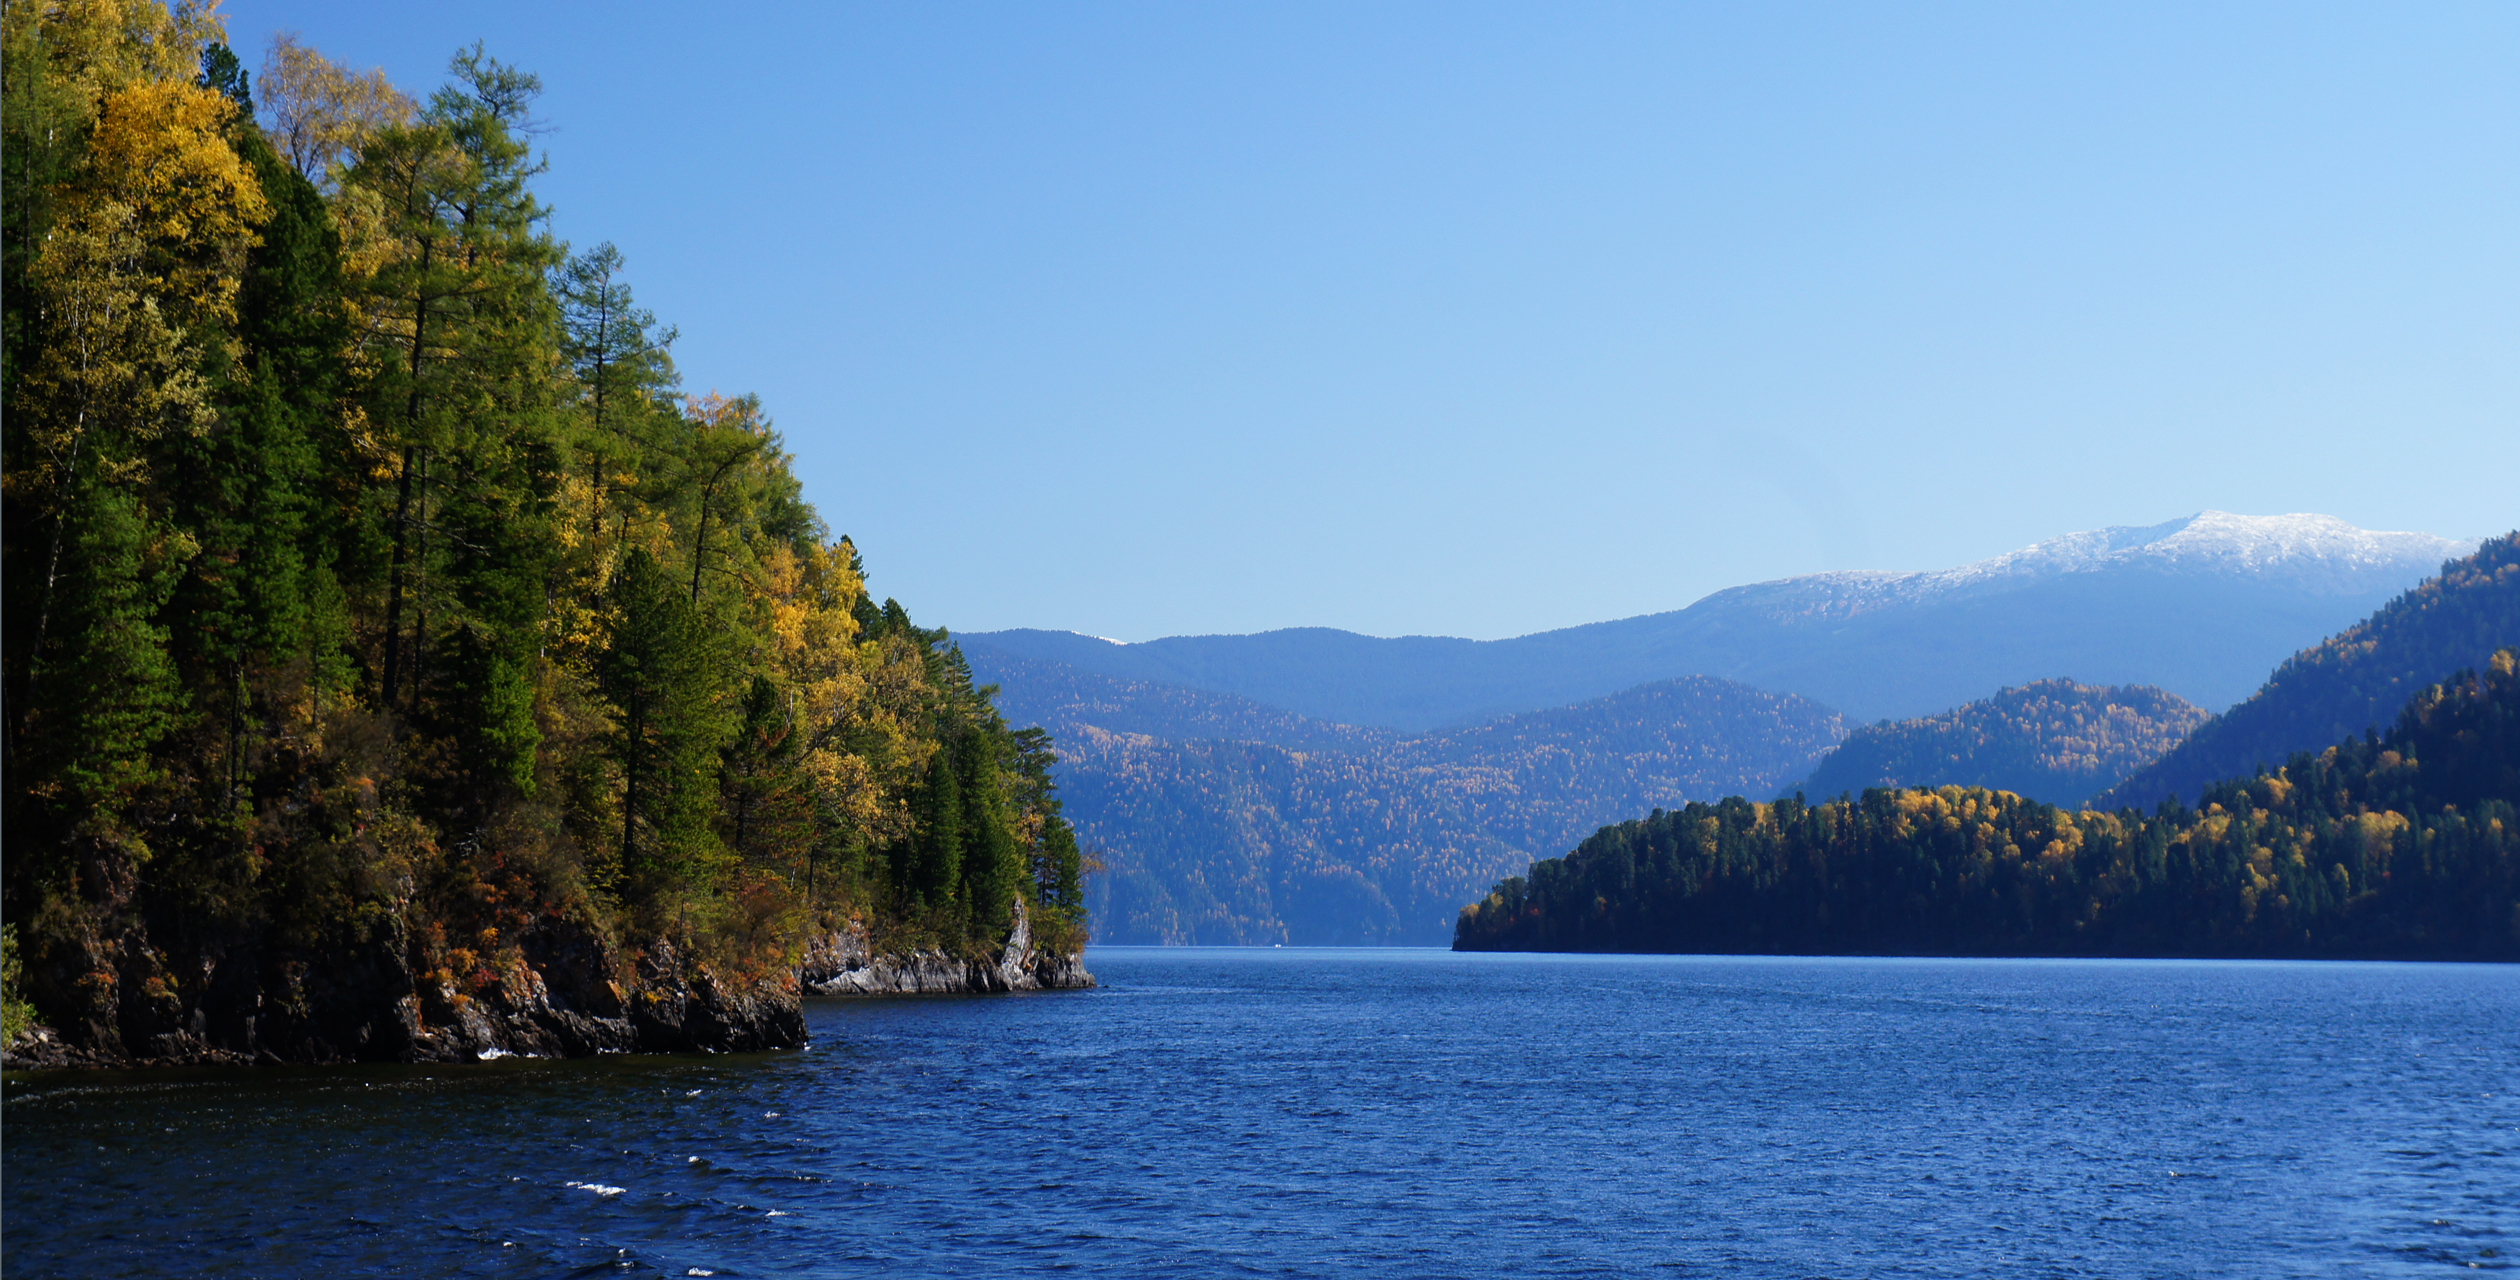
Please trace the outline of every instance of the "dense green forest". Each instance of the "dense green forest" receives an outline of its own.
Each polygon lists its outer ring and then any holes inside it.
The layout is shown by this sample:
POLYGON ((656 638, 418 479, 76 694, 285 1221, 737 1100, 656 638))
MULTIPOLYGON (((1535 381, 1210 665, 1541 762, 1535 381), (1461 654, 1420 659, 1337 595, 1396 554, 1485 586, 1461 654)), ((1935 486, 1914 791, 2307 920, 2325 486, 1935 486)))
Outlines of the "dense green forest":
POLYGON ((227 49, 214 13, 133 0, 78 0, 5 9, 5 577, 6 921, 36 1012, 63 1026, 145 1028, 153 1005, 179 1008, 221 955, 260 948, 272 973, 406 932, 416 968, 459 994, 498 986, 561 927, 635 946, 654 938, 742 970, 788 966, 806 934, 853 920, 900 944, 983 952, 1005 934, 1019 898, 1044 945, 1073 951, 1083 930, 1079 854, 1051 785, 1047 735, 1009 728, 944 636, 866 594, 864 563, 803 499, 780 436, 756 399, 684 392, 669 352, 675 335, 635 304, 618 250, 556 242, 536 192, 536 77, 471 48, 423 101, 283 38, 255 76, 227 49))
POLYGON ((1695 804, 1602 830, 1564 857, 1541 861, 1460 913, 1457 949, 1839 954, 2358 956, 2520 960, 2520 671, 2506 648, 2487 667, 2417 693, 2388 734, 2351 737, 2315 754, 2298 752, 2281 769, 2208 787, 2197 810, 2166 800, 2155 813, 2068 811, 2006 792, 1953 786, 1932 790, 1877 790, 1829 802, 1695 804))
POLYGON ((1081 838, 1100 851, 1096 935, 1118 942, 1228 944, 1434 944, 1442 941, 1460 901, 1549 849, 1562 849, 1605 822, 1655 806, 1756 788, 1763 795, 1804 772, 1843 732, 1840 716, 1819 704, 1700 676, 1659 682, 1584 703, 1416 737, 1307 719, 1226 694, 1103 676, 1062 664, 1022 659, 974 646, 974 664, 1008 689, 1009 706, 1059 735, 1062 787, 1081 838))
POLYGON ((2183 742, 2093 802, 2100 807, 2150 807, 2166 796, 2191 797, 2220 778, 2242 775, 2284 760, 2294 753, 2386 725, 2413 694, 2455 671, 2483 665, 2496 649, 2520 641, 2520 531, 2484 541, 2474 554, 2443 564, 2441 573, 2392 600, 2368 619, 2284 661, 2254 695, 2200 727, 2183 742))
POLYGON ((2163 754, 2208 718, 2206 712, 2174 694, 2149 686, 2090 686, 2058 679, 2033 682, 1937 715, 1858 728, 1817 767, 1801 789, 1813 795, 1849 794, 1876 787, 1932 787, 1951 785, 2009 791, 2053 804, 2075 805, 2163 754))

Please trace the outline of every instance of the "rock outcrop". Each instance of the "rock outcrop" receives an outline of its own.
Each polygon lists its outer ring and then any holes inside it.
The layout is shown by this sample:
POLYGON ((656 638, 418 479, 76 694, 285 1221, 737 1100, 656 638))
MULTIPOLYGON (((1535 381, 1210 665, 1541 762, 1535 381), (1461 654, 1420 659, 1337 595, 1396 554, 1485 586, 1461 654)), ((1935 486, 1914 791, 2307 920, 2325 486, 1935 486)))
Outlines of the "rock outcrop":
POLYGON ((474 1061, 505 1056, 573 1057, 626 1052, 745 1052, 800 1047, 807 1041, 800 996, 1030 991, 1094 986, 1079 956, 1038 949, 1024 902, 1018 897, 1007 943, 992 961, 953 957, 937 949, 893 954, 875 950, 862 923, 813 941, 800 965, 742 974, 691 956, 664 938, 633 946, 613 942, 567 917, 544 919, 501 955, 465 971, 423 968, 423 949, 392 916, 364 936, 346 934, 319 946, 287 946, 252 938, 167 946, 135 919, 114 930, 92 930, 74 947, 58 947, 28 966, 24 981, 53 1021, 20 1034, 0 1055, 9 1069, 227 1064, 474 1061))
POLYGON ((5 1047, 10 1068, 153 1066, 157 1065, 471 1061, 504 1056, 572 1057, 614 1052, 749 1051, 802 1046, 806 1038, 793 970, 741 977, 684 956, 668 939, 623 948, 564 918, 543 923, 504 956, 465 973, 419 970, 406 931, 388 924, 376 937, 342 937, 329 946, 291 947, 251 938, 180 948, 159 945, 140 927, 89 937, 30 966, 26 979, 56 1024, 34 1028, 5 1047))
POLYGON ((1019 896, 1014 902, 1012 926, 1005 944, 995 959, 959 957, 934 948, 905 952, 877 951, 862 921, 853 921, 847 929, 817 939, 809 946, 799 976, 807 994, 831 996, 868 996, 1030 991, 1090 988, 1097 984, 1078 956, 1036 948, 1025 903, 1019 896))

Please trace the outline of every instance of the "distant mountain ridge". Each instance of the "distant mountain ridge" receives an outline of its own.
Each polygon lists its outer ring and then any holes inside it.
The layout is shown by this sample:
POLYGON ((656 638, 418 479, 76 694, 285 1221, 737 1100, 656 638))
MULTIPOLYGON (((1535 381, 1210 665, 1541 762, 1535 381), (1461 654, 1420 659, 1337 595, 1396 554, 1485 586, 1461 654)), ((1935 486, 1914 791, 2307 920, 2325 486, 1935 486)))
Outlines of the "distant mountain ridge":
POLYGON ((1011 724, 1048 727, 1061 743, 1071 732, 1089 726, 1105 733, 1158 739, 1260 742, 1295 752, 1370 752, 1403 740, 1406 735, 1390 729, 1365 728, 1312 719, 1239 696, 1164 682, 1112 677, 1054 661, 1017 657, 986 646, 972 645, 964 649, 976 681, 999 686, 998 705, 1011 724))
POLYGON ((1066 815, 1106 865, 1088 890, 1096 937, 1104 942, 1222 944, 1435 944, 1445 940, 1462 897, 1624 815, 1742 789, 1767 790, 1802 774, 1844 731, 1839 715, 1807 700, 1699 677, 1653 683, 1600 699, 1419 738, 1309 720, 1230 695, 1096 675, 1071 667, 971 649, 974 678, 1003 686, 999 704, 1012 723, 1039 723, 1053 732, 1066 815))
POLYGON ((2209 718, 2208 713, 2170 692, 2149 686, 2099 687, 2058 679, 2007 689, 1940 715, 1858 728, 1819 764, 1802 789, 1815 801, 1880 787, 1934 788, 1949 785, 2007 791, 2050 804, 2073 807, 2161 756, 2209 718))
POLYGON ((2104 809, 2127 805, 2148 809, 2168 795, 2191 800, 2210 783, 2282 764, 2290 754, 2384 728, 2414 694, 2463 670, 2482 668, 2499 648, 2520 644, 2520 531, 2484 541, 2472 554, 2442 566, 2442 572, 2390 601, 2363 621, 2285 660, 2252 697, 2202 726, 2158 760, 2095 801, 2104 809))
POLYGON ((1722 590, 1680 610, 1489 642, 1437 637, 1374 638, 1320 627, 1240 636, 1175 637, 1127 645, 1066 632, 1006 631, 963 635, 965 648, 1058 662, 1100 674, 1229 693, 1321 721, 1420 732, 1581 701, 1650 681, 1699 673, 1816 699, 1861 720, 1931 715, 2003 687, 2064 675, 2100 685, 2157 685, 2210 709, 2245 698, 2274 663, 2359 619, 2474 544, 2422 533, 2369 532, 2319 514, 2254 517, 2211 511, 2161 524, 2075 533, 1955 569, 1918 573, 1854 572, 1813 575, 1722 590))
POLYGON ((2211 510, 2148 527, 2117 526, 2065 535, 2016 551, 1947 570, 1903 573, 1854 571, 1817 574, 1727 589, 1707 600, 1738 599, 1773 613, 1852 617, 1893 606, 2000 593, 2017 585, 2070 575, 2129 570, 2231 577, 2278 577, 2314 594, 2355 595, 2396 579, 2409 567, 2430 567, 2467 544, 2425 533, 2366 531, 2330 516, 2311 514, 2252 517, 2211 510))

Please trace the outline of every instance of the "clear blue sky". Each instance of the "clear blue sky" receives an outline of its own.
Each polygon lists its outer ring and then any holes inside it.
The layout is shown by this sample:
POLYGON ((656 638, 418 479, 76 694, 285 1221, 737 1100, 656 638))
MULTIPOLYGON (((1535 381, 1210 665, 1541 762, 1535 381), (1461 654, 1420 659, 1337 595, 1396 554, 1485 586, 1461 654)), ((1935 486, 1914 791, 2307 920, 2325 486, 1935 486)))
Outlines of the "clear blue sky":
POLYGON ((2520 5, 784 4, 231 2, 224 11, 249 67, 279 28, 423 95, 468 41, 542 75, 557 234, 622 247, 642 301, 684 331, 677 353, 691 390, 758 391, 790 441, 810 496, 920 621, 967 631, 1038 625, 1129 639, 1303 625, 1486 638, 1679 607, 1724 585, 1833 568, 1941 568, 2079 528, 2157 522, 2203 509, 2328 512, 2366 527, 2473 536, 2520 525, 2520 5))

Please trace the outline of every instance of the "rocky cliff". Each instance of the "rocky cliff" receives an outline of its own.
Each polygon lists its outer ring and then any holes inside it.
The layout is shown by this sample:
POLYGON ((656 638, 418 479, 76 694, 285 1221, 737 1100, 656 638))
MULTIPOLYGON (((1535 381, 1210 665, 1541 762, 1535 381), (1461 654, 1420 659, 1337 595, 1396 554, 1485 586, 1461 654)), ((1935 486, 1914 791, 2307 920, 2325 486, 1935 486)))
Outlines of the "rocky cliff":
POLYGON ((1089 988, 1097 984, 1078 955, 1041 950, 1034 945, 1027 908, 1020 897, 1016 900, 1008 940, 994 959, 960 957, 932 948, 904 952, 877 950, 862 922, 816 940, 808 950, 799 975, 808 994, 828 996, 865 996, 1028 991, 1089 988))
POLYGON ((34 1028, 5 1047, 11 1068, 383 1061, 470 1061, 509 1055, 582 1056, 611 1052, 740 1051, 796 1047, 806 1040, 793 970, 743 973, 688 957, 665 938, 624 947, 565 919, 540 923, 505 954, 467 968, 425 968, 425 951, 390 917, 371 933, 296 946, 261 938, 189 940, 137 927, 89 934, 81 947, 57 949, 29 967, 24 979, 55 1025, 34 1028))
POLYGON ((78 946, 57 948, 28 964, 21 980, 53 1023, 21 1032, 0 1055, 10 1069, 228 1064, 473 1061, 512 1055, 562 1057, 629 1052, 746 1052, 801 1047, 808 1039, 800 1005, 803 994, 892 994, 1037 990, 1094 986, 1079 957, 1040 951, 1019 898, 1010 937, 994 961, 961 960, 938 951, 878 952, 860 925, 810 942, 802 965, 739 966, 693 956, 663 937, 632 945, 606 939, 567 917, 538 920, 498 954, 454 964, 392 914, 332 938, 291 945, 265 937, 188 937, 184 929, 134 920, 86 931, 78 946))

